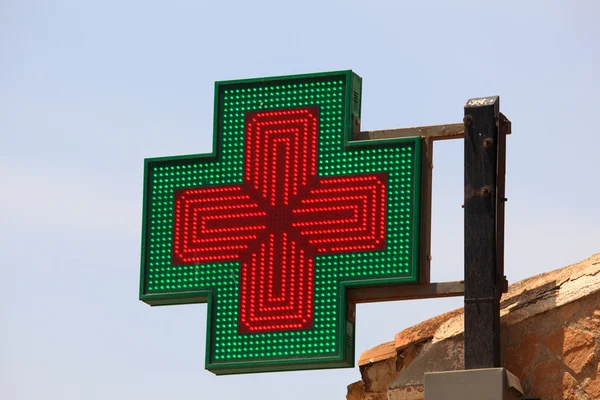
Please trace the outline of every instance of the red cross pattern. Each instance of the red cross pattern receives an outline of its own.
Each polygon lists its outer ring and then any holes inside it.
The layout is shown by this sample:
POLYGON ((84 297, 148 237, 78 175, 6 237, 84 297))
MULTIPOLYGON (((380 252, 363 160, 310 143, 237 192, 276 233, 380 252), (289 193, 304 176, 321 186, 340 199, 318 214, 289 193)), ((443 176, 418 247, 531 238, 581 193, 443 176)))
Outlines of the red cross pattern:
POLYGON ((239 315, 238 328, 240 333, 267 332, 313 328, 315 255, 384 249, 386 234, 386 190, 387 178, 386 173, 317 177, 319 126, 319 107, 307 108, 250 112, 245 115, 245 136, 243 180, 241 184, 180 189, 174 193, 173 265, 211 263, 229 261, 240 261, 239 315))

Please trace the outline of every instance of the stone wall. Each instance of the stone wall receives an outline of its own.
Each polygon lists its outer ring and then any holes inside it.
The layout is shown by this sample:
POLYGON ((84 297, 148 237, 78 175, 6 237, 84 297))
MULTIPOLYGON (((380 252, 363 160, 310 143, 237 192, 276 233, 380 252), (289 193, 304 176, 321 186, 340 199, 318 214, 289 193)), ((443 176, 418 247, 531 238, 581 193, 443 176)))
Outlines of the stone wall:
MULTIPOLYGON (((600 399, 600 253, 582 262, 559 270, 540 275, 512 284, 501 303, 502 345, 503 365, 520 379, 527 396, 541 398, 545 400, 582 399, 600 399)), ((424 322, 399 333, 394 340, 364 352, 359 361, 362 380, 348 386, 347 400, 415 400, 424 398, 423 377, 425 372, 456 370, 463 369, 463 312, 459 309, 424 322)))
POLYGON ((600 373, 598 369, 600 357, 600 295, 598 293, 559 308, 548 311, 510 327, 503 332, 504 363, 505 367, 519 377, 527 394, 545 399, 600 399, 600 373))

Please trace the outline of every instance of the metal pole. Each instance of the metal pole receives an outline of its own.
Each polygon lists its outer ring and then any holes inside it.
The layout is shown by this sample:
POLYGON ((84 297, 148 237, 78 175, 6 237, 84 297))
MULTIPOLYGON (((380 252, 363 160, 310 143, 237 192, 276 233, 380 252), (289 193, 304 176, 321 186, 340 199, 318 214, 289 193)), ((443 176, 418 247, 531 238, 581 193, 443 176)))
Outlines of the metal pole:
POLYGON ((464 202, 465 286, 464 329, 464 355, 465 369, 501 367, 500 344, 500 297, 503 290, 504 281, 501 275, 503 226, 504 178, 503 163, 499 164, 503 158, 504 130, 500 131, 499 96, 470 99, 465 106, 464 127, 465 125, 464 172, 465 198, 464 202))

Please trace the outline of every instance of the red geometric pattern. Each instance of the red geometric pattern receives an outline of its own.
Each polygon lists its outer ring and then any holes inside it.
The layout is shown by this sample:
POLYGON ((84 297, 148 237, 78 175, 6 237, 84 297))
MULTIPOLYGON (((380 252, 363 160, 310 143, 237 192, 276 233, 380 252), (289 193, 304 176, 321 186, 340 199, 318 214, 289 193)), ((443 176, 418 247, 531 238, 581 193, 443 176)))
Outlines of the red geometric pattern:
POLYGON ((319 254, 385 249, 386 195, 386 177, 384 173, 320 178, 316 176, 319 122, 317 106, 300 109, 252 112, 246 115, 243 183, 238 185, 183 189, 175 192, 175 203, 173 245, 173 264, 177 265, 239 260, 241 265, 240 300, 239 311, 240 319, 238 328, 241 333, 275 331, 312 328, 313 322, 314 284, 314 257, 319 254))

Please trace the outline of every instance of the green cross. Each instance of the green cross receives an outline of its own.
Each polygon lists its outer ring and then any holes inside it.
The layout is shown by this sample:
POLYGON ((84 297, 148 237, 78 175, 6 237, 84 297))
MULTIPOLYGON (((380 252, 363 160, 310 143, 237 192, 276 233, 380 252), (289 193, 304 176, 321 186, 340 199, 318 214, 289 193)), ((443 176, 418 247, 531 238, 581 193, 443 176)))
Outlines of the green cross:
POLYGON ((418 269, 420 142, 419 138, 354 142, 349 141, 360 112, 361 79, 350 71, 216 83, 214 152, 210 154, 149 159, 145 162, 145 181, 140 299, 152 305, 208 302, 206 368, 218 374, 339 367, 352 367, 354 363, 354 323, 347 319, 345 293, 347 287, 416 282, 418 269), (301 156, 307 152, 293 140, 304 140, 308 134, 299 119, 302 115, 310 115, 316 126, 316 161, 314 182, 324 183, 335 196, 350 193, 346 200, 323 194, 303 195, 301 185, 282 172, 287 164, 275 155, 294 148, 301 156), (287 281, 282 277, 286 272, 287 244, 261 245, 268 231, 274 239, 282 228, 298 232, 294 250, 310 257, 310 281, 287 281), (377 177, 385 186, 385 219, 380 238, 378 228, 362 217, 361 204, 371 204, 366 186, 366 177, 377 177), (282 182, 298 192, 296 205, 283 213, 262 202, 260 193, 239 194, 233 189, 245 187, 252 175, 249 170, 263 175, 264 185, 256 184, 276 203, 285 197, 282 182), (250 152, 248 138, 253 122, 266 124, 265 132, 276 139, 267 139, 250 152), (241 307, 250 295, 282 307, 241 307), (283 299, 286 290, 293 293, 303 289, 303 300, 289 306, 283 299), (307 221, 280 221, 294 216, 292 208, 313 214, 307 221), (302 200, 326 205, 327 215, 306 207, 302 200), (258 295, 259 281, 271 285, 273 293, 258 295), (252 278, 249 265, 264 269, 265 277, 252 278), (316 244, 335 240, 352 244, 345 247, 316 244), (328 228, 316 233, 301 227, 323 224, 328 228), (278 246, 271 263, 267 257, 269 246, 278 246), (258 322, 244 323, 256 308, 258 322), (303 306, 300 320, 280 315, 283 311, 296 316, 303 306), (263 146, 265 159, 272 157, 271 164, 260 157, 263 146))

